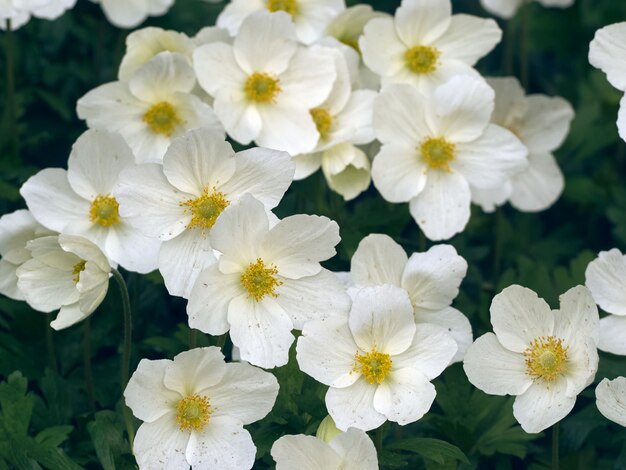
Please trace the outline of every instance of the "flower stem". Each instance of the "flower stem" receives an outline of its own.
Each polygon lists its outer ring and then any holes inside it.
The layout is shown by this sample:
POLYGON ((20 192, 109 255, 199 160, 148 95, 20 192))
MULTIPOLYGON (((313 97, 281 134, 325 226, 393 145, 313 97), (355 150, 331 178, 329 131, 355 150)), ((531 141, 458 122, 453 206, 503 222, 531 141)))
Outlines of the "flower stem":
POLYGON ((375 433, 375 439, 374 441, 377 452, 379 456, 382 451, 385 432, 385 428, 387 423, 385 422, 378 428, 377 429, 375 433))
POLYGON ((17 119, 15 81, 14 39, 11 21, 11 19, 6 19, 5 42, 6 70, 6 88, 7 94, 6 103, 8 122, 8 137, 10 142, 9 149, 9 154, 16 163, 19 157, 19 152, 17 130, 17 119))
POLYGON ((46 346, 49 364, 53 371, 58 374, 59 372, 58 363, 56 357, 56 350, 54 342, 53 331, 52 327, 50 326, 51 318, 51 314, 45 314, 45 328, 46 346))
POLYGON ((90 317, 87 317, 83 323, 84 332, 83 345, 84 372, 85 376, 85 384, 89 408, 93 414, 96 410, 94 394, 94 387, 92 367, 91 357, 92 353, 91 348, 91 326, 90 317))
POLYGON ((498 283, 501 269, 502 245, 503 239, 502 241, 503 217, 503 207, 498 207, 495 212, 495 216, 493 238, 493 288, 495 290, 498 283))
POLYGON ((559 470, 559 422, 558 422, 552 426, 552 464, 551 466, 552 470, 559 470))
POLYGON ((528 90, 529 84, 529 25, 530 19, 529 10, 532 6, 529 4, 522 5, 521 18, 521 27, 520 50, 520 78, 523 89, 528 90))
POLYGON ((193 328, 189 328, 189 339, 188 337, 189 344, 189 349, 193 349, 196 348, 197 344, 197 330, 193 328))

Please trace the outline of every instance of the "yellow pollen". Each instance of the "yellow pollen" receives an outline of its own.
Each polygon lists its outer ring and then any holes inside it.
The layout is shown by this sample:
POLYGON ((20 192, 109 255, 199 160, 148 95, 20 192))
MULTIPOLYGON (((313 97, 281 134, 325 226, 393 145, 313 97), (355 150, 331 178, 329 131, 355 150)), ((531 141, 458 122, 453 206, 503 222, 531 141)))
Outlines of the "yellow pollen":
POLYGON ((176 406, 177 415, 176 416, 176 421, 181 431, 194 431, 198 432, 203 430, 209 422, 210 417, 214 410, 210 405, 209 400, 206 396, 202 396, 195 394, 181 399, 176 406))
POLYGON ((80 279, 80 273, 85 270, 86 262, 85 260, 81 260, 81 261, 74 265, 72 273, 73 277, 73 282, 78 283, 80 279))
POLYGON ((185 207, 185 212, 191 212, 192 218, 187 227, 194 228, 211 229, 218 217, 229 204, 229 202, 223 193, 219 192, 214 187, 209 193, 209 189, 205 187, 202 193, 198 198, 190 199, 180 203, 181 207, 185 207))
POLYGON ((374 350, 364 355, 362 355, 357 352, 355 356, 355 362, 353 370, 361 373, 367 382, 371 384, 380 384, 383 382, 390 371, 392 366, 392 361, 389 354, 378 352, 374 347, 374 350))
POLYGON ((278 297, 275 291, 276 287, 284 283, 276 278, 278 271, 276 267, 272 265, 268 267, 260 257, 255 262, 250 264, 242 274, 240 279, 242 286, 248 291, 248 296, 259 302, 266 296, 278 297))
POLYGON ((118 213, 119 205, 115 198, 109 195, 105 196, 99 195, 92 201, 89 212, 90 221, 95 224, 107 227, 120 223, 119 212, 118 213))
POLYGON ((283 11, 287 13, 293 17, 297 14, 298 6, 296 0, 268 0, 267 5, 267 9, 271 12, 283 11))
POLYGON ((404 55, 405 62, 408 68, 413 72, 417 74, 428 74, 434 72, 437 68, 438 64, 438 60, 441 54, 439 50, 431 46, 414 46, 406 51, 404 55))
POLYGON ((327 138, 333 123, 333 119, 330 113, 326 109, 322 108, 316 108, 309 110, 318 131, 321 139, 327 138))
POLYGON ((552 336, 540 337, 533 340, 528 348, 524 352, 527 374, 536 379, 541 379, 550 382, 555 380, 566 372, 567 368, 567 347, 563 345, 563 340, 552 336))
POLYGON ((167 136, 171 136, 176 129, 182 122, 173 105, 167 102, 160 102, 151 106, 149 110, 143 115, 143 120, 154 133, 167 136))
POLYGON ((280 83, 279 79, 269 74, 261 72, 255 72, 249 76, 244 86, 244 91, 247 99, 250 101, 263 104, 274 103, 276 97, 281 91, 280 83))
POLYGON ((430 168, 439 170, 450 171, 449 163, 455 158, 456 150, 456 146, 440 137, 438 138, 428 138, 420 145, 420 152, 423 159, 430 168))

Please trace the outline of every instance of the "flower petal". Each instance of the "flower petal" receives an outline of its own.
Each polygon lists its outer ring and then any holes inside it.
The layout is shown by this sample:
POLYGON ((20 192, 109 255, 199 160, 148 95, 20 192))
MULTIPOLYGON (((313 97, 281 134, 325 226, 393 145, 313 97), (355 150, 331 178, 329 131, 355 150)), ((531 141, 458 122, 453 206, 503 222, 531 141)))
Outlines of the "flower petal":
POLYGON ((564 418, 573 408, 576 401, 576 396, 571 397, 566 395, 565 380, 558 380, 549 384, 541 382, 535 383, 522 394, 516 398, 513 407, 513 413, 515 417, 527 433, 538 433, 555 424, 564 418))
POLYGON ((350 273, 355 284, 359 286, 368 286, 389 284, 400 287, 402 275, 408 259, 407 255, 403 248, 390 237, 383 234, 370 234, 361 240, 351 260, 351 268, 350 273))
POLYGON ((336 469, 342 468, 342 458, 322 440, 312 436, 301 435, 289 435, 283 436, 273 443, 271 450, 271 454, 276 463, 276 470, 294 470, 292 469, 307 470, 336 469))
POLYGON ((380 384, 374 397, 374 408, 389 420, 404 425, 417 421, 425 415, 431 407, 436 395, 435 388, 422 373, 412 368, 409 367, 392 371, 384 382, 380 384))
POLYGON ((599 335, 599 320, 598 311, 595 303, 590 291, 585 287, 580 285, 570 289, 559 297, 560 305, 560 309, 554 312, 554 328, 553 333, 556 337, 566 339, 573 338, 580 335, 593 339, 597 344, 599 335))
POLYGON ((599 323, 599 337, 598 348, 602 351, 618 355, 626 355, 626 316, 609 315, 609 316, 602 318, 599 323))
POLYGON ((595 67, 600 69, 605 72, 610 83, 616 88, 622 91, 626 91, 626 63, 619 59, 626 54, 626 24, 622 23, 616 23, 604 27, 596 31, 594 38, 590 43, 589 56, 589 62, 595 67))
POLYGON ((175 420, 175 413, 171 412, 151 423, 145 422, 138 428, 133 445, 133 453, 140 468, 157 468, 165 470, 189 470, 189 464, 185 457, 185 450, 190 439, 190 433, 181 432, 175 420))
POLYGON ((353 385, 343 388, 331 388, 327 391, 325 400, 328 411, 332 418, 335 422, 338 429, 345 431, 349 428, 352 427, 366 431, 377 428, 386 421, 386 417, 374 409, 373 403, 375 394, 378 388, 377 386, 370 384, 364 379, 359 379, 353 385))
POLYGON ((419 156, 416 148, 403 144, 391 144, 383 145, 373 161, 371 173, 374 184, 385 200, 392 202, 407 202, 420 194, 426 184, 427 178, 427 166, 419 156))
POLYGON ((221 381, 225 374, 228 366, 224 361, 224 356, 218 347, 213 346, 209 347, 197 348, 180 353, 174 357, 174 361, 169 361, 163 376, 163 384, 169 389, 175 391, 184 397, 198 393, 200 394, 221 381))
POLYGON ((549 153, 541 154, 530 153, 528 157, 529 166, 526 169, 514 175, 511 180, 513 190, 510 196, 510 202, 516 209, 527 212, 533 212, 545 210, 554 204, 561 194, 565 183, 563 174, 559 167, 557 162, 553 155, 549 153))
POLYGON ((617 315, 626 315, 626 257, 619 250, 614 248, 608 251, 604 251, 599 253, 597 258, 590 262, 585 272, 585 284, 589 289, 595 301, 599 307, 609 313, 617 315))
POLYGON ((463 14, 452 15, 448 29, 432 44, 438 49, 448 58, 460 60, 472 66, 480 59, 492 51, 502 38, 502 31, 493 19, 486 19, 463 14))
POLYGON ((530 95, 527 99, 528 109, 523 119, 519 124, 519 137, 532 153, 540 153, 551 152, 558 148, 564 141, 570 128, 570 124, 574 116, 574 111, 571 105, 565 100, 559 97, 550 97, 542 95, 530 95))
POLYGON ((626 427, 626 377, 618 377, 610 381, 606 378, 602 380, 596 388, 596 405, 603 416, 612 421, 626 427))
POLYGON ((363 34, 359 40, 359 47, 362 52, 363 60, 367 67, 380 76, 388 77, 396 75, 400 70, 404 68, 404 57, 407 47, 398 36, 394 22, 392 18, 382 17, 378 17, 370 20, 363 29, 363 34))
POLYGON ((409 47, 417 45, 428 45, 439 38, 450 27, 452 8, 450 0, 405 0, 396 11, 395 16, 395 22, 396 30, 399 36, 409 47))
POLYGON ((390 85, 384 88, 374 102, 374 111, 373 124, 376 136, 383 144, 396 144, 414 148, 432 132, 426 119, 426 100, 413 86, 401 84, 403 85, 390 85))
POLYGON ((420 309, 415 312, 416 324, 431 324, 439 326, 445 329, 455 341, 458 349, 456 353, 452 359, 452 363, 462 361, 468 348, 473 343, 473 338, 472 327, 468 319, 463 313, 452 307, 448 307, 436 311, 420 309))

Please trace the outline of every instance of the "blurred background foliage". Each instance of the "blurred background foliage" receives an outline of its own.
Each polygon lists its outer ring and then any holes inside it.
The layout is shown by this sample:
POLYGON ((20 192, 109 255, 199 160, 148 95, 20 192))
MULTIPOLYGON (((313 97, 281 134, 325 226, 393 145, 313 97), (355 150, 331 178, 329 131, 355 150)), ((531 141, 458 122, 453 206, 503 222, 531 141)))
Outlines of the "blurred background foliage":
MULTIPOLYGON (((620 94, 609 85, 604 75, 587 64, 588 45, 597 28, 626 19, 626 2, 614 0, 578 0, 569 10, 545 9, 536 3, 529 4, 510 22, 500 22, 505 34, 502 44, 477 66, 484 75, 517 75, 529 92, 564 96, 577 110, 569 138, 556 154, 567 180, 563 196, 551 209, 539 214, 523 214, 507 206, 490 215, 473 206, 471 221, 463 233, 449 241, 468 262, 469 271, 454 305, 470 318, 476 337, 489 330, 489 305, 494 295, 513 282, 532 288, 556 309, 560 293, 584 281, 584 269, 599 251, 613 248, 626 249, 626 144, 618 138, 615 122, 620 94)), ((119 376, 122 328, 119 293, 113 284, 106 299, 89 321, 57 333, 48 329, 49 316, 31 310, 26 304, 0 298, 0 469, 135 468, 122 421, 119 376), (88 391, 84 377, 90 362, 94 378, 93 394, 88 391)), ((25 206, 17 190, 29 176, 46 167, 65 167, 72 143, 86 128, 75 114, 75 100, 99 84, 115 80, 127 33, 108 24, 99 6, 86 0, 78 0, 76 7, 54 22, 34 20, 14 33, 18 125, 12 129, 6 104, 6 56, 1 53, 0 212, 4 214, 25 206), (20 156, 9 150, 14 137, 20 156)), ((418 422, 404 427, 389 423, 384 430, 384 450, 379 457, 382 468, 548 468, 550 461, 551 434, 526 435, 512 417, 512 398, 488 396, 470 385, 460 365, 454 365, 434 382, 439 393, 431 412, 418 422)), ((294 184, 277 210, 280 217, 298 213, 324 214, 340 223, 342 239, 337 256, 326 265, 333 270, 349 270, 349 260, 359 241, 369 233, 388 233, 409 252, 424 250, 431 245, 419 232, 405 205, 387 204, 372 188, 349 204, 328 190, 320 172, 313 177, 294 184)), ((602 378, 626 375, 626 360, 602 353, 596 382, 580 395, 575 409, 561 424, 561 465, 568 469, 626 468, 626 430, 604 419, 595 408, 594 387, 602 378)), ((189 330, 186 324, 185 301, 168 295, 157 273, 146 276, 126 273, 134 311, 133 370, 140 358, 170 358, 188 348, 189 330)), ((325 412, 324 387, 298 371, 294 356, 288 365, 274 370, 282 386, 275 408, 266 419, 249 427, 258 448, 256 469, 274 467, 268 452, 274 440, 283 434, 314 433, 325 412)), ((211 4, 196 0, 179 0, 166 16, 144 22, 193 35, 203 26, 212 25, 225 3, 211 4)), ((487 16, 476 0, 453 0, 454 11, 487 16)), ((371 0, 377 10, 393 12, 399 1, 371 0)), ((215 344, 217 339, 198 334, 198 346, 215 344)))

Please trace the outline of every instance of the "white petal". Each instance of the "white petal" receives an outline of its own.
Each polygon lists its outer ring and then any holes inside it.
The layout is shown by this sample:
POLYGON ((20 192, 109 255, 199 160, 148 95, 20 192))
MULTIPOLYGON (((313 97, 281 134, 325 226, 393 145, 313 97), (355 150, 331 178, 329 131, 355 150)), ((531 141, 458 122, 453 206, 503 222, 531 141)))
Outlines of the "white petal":
POLYGON ((609 316, 602 318, 599 323, 599 334, 600 338, 598 344, 598 348, 602 351, 618 355, 626 355, 626 316, 609 315, 609 316))
MULTIPOLYGON (((354 158, 342 171, 336 174, 330 174, 324 170, 324 175, 329 186, 332 190, 342 195, 345 201, 352 200, 367 189, 371 183, 370 160, 364 152, 351 144, 347 144, 354 158)), ((336 146, 323 153, 325 157, 329 155, 334 159, 334 154, 333 150, 340 146, 336 146)))
POLYGON ((298 181, 304 179, 316 172, 320 168, 321 164, 322 152, 317 152, 317 153, 297 155, 293 157, 293 160, 296 165, 294 177, 293 180, 298 181))
POLYGON ((452 16, 449 27, 443 35, 432 44, 448 58, 453 58, 464 62, 472 66, 480 59, 492 51, 502 38, 502 31, 494 20, 481 18, 469 15, 461 14, 452 16))
POLYGON ((527 433, 538 433, 553 425, 563 419, 573 409, 577 396, 569 397, 565 394, 565 381, 558 380, 548 385, 540 382, 533 385, 521 395, 516 398, 513 407, 513 413, 515 417, 527 433))
POLYGON ((234 0, 227 4, 217 18, 216 24, 221 28, 227 29, 231 36, 236 36, 237 33, 243 21, 251 14, 265 7, 262 0, 234 0))
POLYGON ((276 463, 276 470, 294 470, 292 469, 307 470, 337 469, 342 468, 342 460, 340 456, 323 441, 313 436, 301 435, 287 435, 282 437, 275 441, 271 449, 271 454, 276 463))
POLYGON ((606 378, 602 380, 596 388, 596 404, 600 412, 608 419, 626 427, 626 378, 622 377, 618 377, 610 381, 606 378))
POLYGON ((376 449, 373 442, 365 432, 352 428, 334 437, 329 443, 330 447, 343 457, 343 470, 378 470, 378 461, 376 449))
POLYGON ((342 0, 318 0, 314 2, 300 2, 298 5, 299 8, 294 20, 298 37, 301 42, 308 45, 319 39, 325 32, 327 26, 341 11, 345 9, 345 2, 342 0))
POLYGON ((377 411, 384 415, 388 420, 396 422, 402 426, 416 421, 423 417, 430 408, 436 396, 435 388, 422 373, 409 367, 392 371, 379 386, 374 397, 374 406, 377 411))
POLYGON ((554 313, 554 335, 559 338, 567 339, 581 336, 591 338, 597 343, 598 339, 599 317, 596 305, 590 291, 585 287, 580 285, 570 289, 559 297, 560 305, 560 309, 554 313))
POLYGON ((622 140, 626 141, 626 94, 620 101, 617 122, 617 126, 619 135, 622 139, 622 140))
POLYGON ((610 83, 619 90, 626 91, 626 63, 621 59, 626 53, 626 23, 622 22, 609 25, 596 31, 594 38, 590 43, 589 58, 591 65, 605 72, 610 83))
POLYGON ((363 60, 367 67, 379 75, 389 77, 397 74, 404 66, 404 57, 407 47, 397 35, 396 29, 392 18, 374 18, 366 24, 359 42, 359 46, 362 52, 363 60))
POLYGON ((534 153, 551 152, 558 148, 564 141, 570 128, 570 124, 574 116, 574 111, 571 105, 565 100, 559 97, 550 97, 542 95, 532 95, 527 98, 528 110, 524 118, 519 124, 519 138, 528 147, 529 151, 534 153))
POLYGON ((426 137, 430 134, 431 130, 426 120, 426 102, 424 97, 414 88, 408 85, 391 85, 384 88, 374 102, 374 109, 373 124, 376 136, 383 144, 396 144, 414 148, 426 137))
POLYGON ((439 38, 450 26, 452 6, 450 0, 405 0, 396 11, 395 20, 396 29, 398 34, 407 45, 412 46, 429 44, 439 38))
POLYGON ((158 258, 161 245, 161 241, 155 238, 146 237, 135 228, 123 222, 122 223, 108 230, 104 251, 108 257, 129 271, 136 272, 143 274, 154 271, 158 266, 158 258))
MULTIPOLYGON (((18 287, 31 307, 39 311, 48 312, 58 309, 63 305, 67 305, 72 304, 78 301, 79 295, 70 271, 65 272, 53 267, 48 266, 37 259, 32 259, 20 266, 17 271, 18 279, 18 287)), ((78 257, 74 259, 78 263, 78 257)))
POLYGON ((68 304, 62 306, 58 314, 54 320, 50 322, 50 326, 56 331, 67 328, 83 320, 89 316, 89 313, 85 313, 81 311, 79 302, 68 304))
POLYGON ((185 457, 185 451, 190 437, 189 433, 180 431, 175 419, 175 413, 171 412, 150 423, 144 422, 137 431, 133 445, 133 453, 140 468, 158 468, 164 470, 189 470, 189 465, 185 457))
POLYGON ((548 153, 542 154, 529 153, 528 158, 529 164, 527 168, 519 173, 515 174, 511 179, 512 188, 513 190, 510 196, 510 202, 516 209, 527 212, 532 212, 541 211, 548 208, 554 204, 561 194, 565 183, 563 174, 559 167, 557 162, 553 155, 548 153))
POLYGON ((480 189, 470 186, 471 191, 472 203, 479 205, 484 212, 489 213, 493 213, 496 209, 496 208, 505 204, 513 191, 511 182, 507 180, 504 184, 497 188, 484 189, 480 189))
POLYGON ((229 136, 244 145, 247 145, 253 140, 257 139, 263 127, 263 121, 261 116, 257 107, 248 103, 242 91, 226 93, 220 93, 215 100, 214 105, 215 112, 223 124, 229 136))
POLYGON ((313 151, 319 138, 319 134, 308 109, 300 109, 285 105, 272 105, 258 108, 263 125, 255 140, 258 146, 271 148, 287 152, 293 155, 305 153, 313 151))
POLYGON ((407 202, 418 195, 424 189, 427 179, 427 166, 420 157, 415 146, 410 146, 406 144, 395 144, 391 143, 383 145, 373 161, 371 173, 374 184, 385 200, 392 202, 407 202))
POLYGON ((17 284, 18 278, 16 272, 18 266, 9 262, 4 259, 0 259, 0 294, 1 294, 15 300, 25 300, 23 295, 19 289, 17 284))
POLYGON ((389 284, 397 286, 401 286, 401 277, 408 259, 406 253, 403 248, 390 237, 382 234, 371 234, 361 240, 351 260, 351 268, 350 273, 355 284, 362 286, 367 286, 389 284))
POLYGON ((568 364, 564 375, 567 381, 566 396, 576 396, 592 383, 598 368, 599 358, 596 339, 591 337, 581 337, 580 335, 568 343, 567 356, 568 364))
POLYGON ((128 83, 129 89, 132 94, 143 101, 150 103, 157 103, 169 94, 176 92, 181 92, 186 93, 190 92, 196 83, 195 74, 187 59, 179 54, 166 51, 159 53, 142 66, 133 76, 128 83))
POLYGON ((222 42, 215 42, 209 44, 203 45, 195 49, 193 53, 193 62, 198 82, 203 89, 213 97, 220 93, 224 94, 228 94, 236 88, 242 88, 247 76, 235 59, 233 46, 222 42))
POLYGON ((455 341, 458 349, 452 360, 452 363, 462 361, 468 348, 473 343, 473 338, 472 327, 467 317, 463 313, 452 307, 447 307, 443 309, 434 311, 421 309, 415 312, 416 324, 427 323, 440 326, 445 329, 455 341))
POLYGON ((177 392, 182 396, 186 396, 196 394, 204 395, 206 389, 220 382, 226 372, 228 366, 224 363, 224 357, 221 351, 218 347, 212 347, 196 348, 191 350, 185 351, 175 356, 173 361, 170 361, 164 373, 163 380, 164 385, 169 389, 177 392))
POLYGON ((132 0, 122 2, 118 0, 102 0, 100 3, 107 19, 114 25, 121 28, 133 28, 137 26, 147 18, 146 4, 145 1, 139 0, 132 0))
POLYGON ((500 126, 507 128, 513 125, 517 125, 519 119, 523 118, 527 111, 528 105, 524 90, 521 85, 518 79, 514 77, 490 77, 486 79, 488 84, 495 90, 495 107, 491 117, 491 122, 500 126))
POLYGON ((606 251, 600 252, 597 258, 590 262, 585 272, 585 284, 590 290, 594 299, 598 306, 607 312, 617 315, 626 315, 626 257, 616 248, 606 251))
POLYGON ((507 19, 511 19, 515 14, 519 8, 522 4, 523 0, 480 0, 483 7, 489 12, 502 18, 507 19))
POLYGON ((350 427, 352 427, 366 431, 377 428, 386 421, 386 417, 374 409, 374 396, 377 390, 378 386, 370 384, 364 379, 360 379, 347 388, 329 388, 325 400, 328 411, 335 422, 338 429, 345 431, 350 427))

